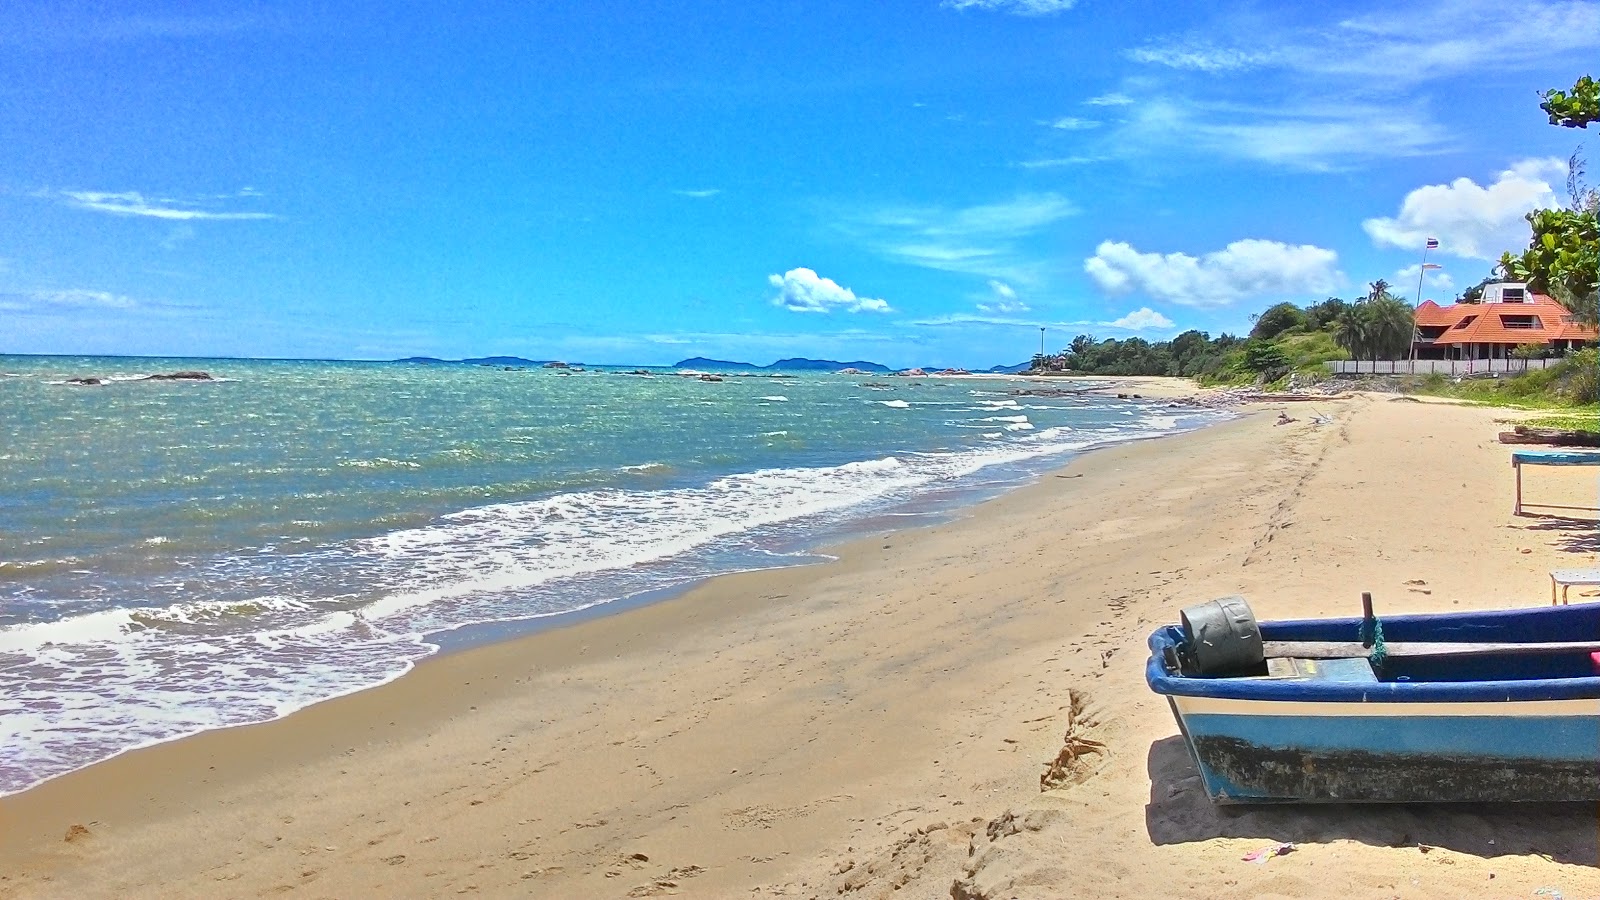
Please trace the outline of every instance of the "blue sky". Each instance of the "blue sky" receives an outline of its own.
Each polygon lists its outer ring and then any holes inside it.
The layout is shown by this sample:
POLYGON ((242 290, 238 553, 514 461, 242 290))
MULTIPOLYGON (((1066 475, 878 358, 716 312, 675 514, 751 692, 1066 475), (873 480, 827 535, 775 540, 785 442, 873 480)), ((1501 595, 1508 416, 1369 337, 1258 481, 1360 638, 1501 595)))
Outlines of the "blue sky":
POLYGON ((963 0, 482 3, 447 14, 396 3, 87 4, 20 2, 0 6, 0 352, 378 358, 506 354, 602 363, 669 363, 692 354, 763 362, 789 355, 981 367, 1027 359, 1044 335, 1054 350, 1078 333, 1163 339, 1187 328, 1240 331, 1270 302, 1356 295, 1381 276, 1413 295, 1422 241, 1438 236, 1443 272, 1423 293, 1442 300, 1489 273, 1491 258, 1527 242, 1522 213, 1565 198, 1565 161, 1585 134, 1547 125, 1536 92, 1569 85, 1600 58, 1600 2, 1445 2, 1429 4, 1182 4, 1096 0, 963 0))

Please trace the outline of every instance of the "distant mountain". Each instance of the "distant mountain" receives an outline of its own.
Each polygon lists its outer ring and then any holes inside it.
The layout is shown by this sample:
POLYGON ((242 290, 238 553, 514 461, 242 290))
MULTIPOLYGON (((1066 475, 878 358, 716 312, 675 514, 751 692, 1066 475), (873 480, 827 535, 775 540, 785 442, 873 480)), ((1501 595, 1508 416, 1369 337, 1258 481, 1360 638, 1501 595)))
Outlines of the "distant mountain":
POLYGON ((492 356, 488 357, 463 359, 461 363, 480 365, 511 365, 532 366, 543 365, 547 360, 533 360, 512 356, 492 356))
POLYGON ((675 368, 685 368, 701 370, 712 370, 724 372, 745 371, 758 371, 764 368, 750 363, 718 360, 701 357, 695 357, 679 361, 675 364, 675 368))
POLYGON ((425 364, 444 364, 452 362, 442 359, 423 356, 418 356, 395 360, 395 362, 425 364))
POLYGON ((1003 374, 1015 374, 1029 371, 1032 367, 1031 362, 1024 362, 1013 365, 997 365, 983 371, 990 373, 1003 374))
POLYGON ((782 359, 766 367, 748 363, 695 357, 678 362, 675 367, 728 372, 759 371, 818 371, 833 372, 848 368, 854 368, 865 372, 886 373, 894 370, 877 363, 865 361, 846 362, 803 358, 782 359))

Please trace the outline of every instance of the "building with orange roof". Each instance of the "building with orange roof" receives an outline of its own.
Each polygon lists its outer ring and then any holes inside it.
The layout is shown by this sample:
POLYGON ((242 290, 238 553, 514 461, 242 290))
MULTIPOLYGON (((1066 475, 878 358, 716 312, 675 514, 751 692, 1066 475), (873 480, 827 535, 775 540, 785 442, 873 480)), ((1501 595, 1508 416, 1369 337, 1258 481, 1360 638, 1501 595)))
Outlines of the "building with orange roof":
POLYGON ((1578 324, 1572 313, 1551 297, 1529 291, 1524 283, 1499 283, 1486 285, 1482 303, 1459 303, 1443 308, 1429 299, 1416 308, 1416 327, 1415 356, 1420 359, 1509 359, 1517 345, 1538 344, 1555 354, 1594 345, 1600 338, 1595 329, 1578 324))

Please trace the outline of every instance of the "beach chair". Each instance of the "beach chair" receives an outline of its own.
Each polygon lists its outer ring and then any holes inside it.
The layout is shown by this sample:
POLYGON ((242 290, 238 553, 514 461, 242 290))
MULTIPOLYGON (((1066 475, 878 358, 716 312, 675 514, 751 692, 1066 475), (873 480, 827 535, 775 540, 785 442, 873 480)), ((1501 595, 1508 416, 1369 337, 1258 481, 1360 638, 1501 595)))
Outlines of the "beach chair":
POLYGON ((1595 568, 1556 570, 1550 572, 1552 583, 1552 605, 1557 605, 1557 587, 1560 586, 1560 605, 1568 605, 1567 592, 1571 586, 1595 586, 1600 585, 1600 567, 1595 568))

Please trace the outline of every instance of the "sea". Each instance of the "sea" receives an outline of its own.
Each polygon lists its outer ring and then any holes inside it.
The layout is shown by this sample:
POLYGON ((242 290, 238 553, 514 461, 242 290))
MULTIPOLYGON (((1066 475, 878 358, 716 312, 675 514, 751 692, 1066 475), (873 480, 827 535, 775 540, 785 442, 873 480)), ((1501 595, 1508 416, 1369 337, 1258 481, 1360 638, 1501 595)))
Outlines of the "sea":
POLYGON ((1199 428, 1221 413, 1100 395, 1026 396, 1018 380, 817 374, 703 379, 660 369, 555 369, 409 363, 0 356, 0 794, 11 793, 125 751, 213 729, 263 721, 396 679, 429 655, 664 595, 720 573, 815 563, 826 547, 857 535, 925 524, 1016 486, 1086 450, 1199 428), (180 370, 207 370, 212 382, 149 381, 143 376, 180 370))

